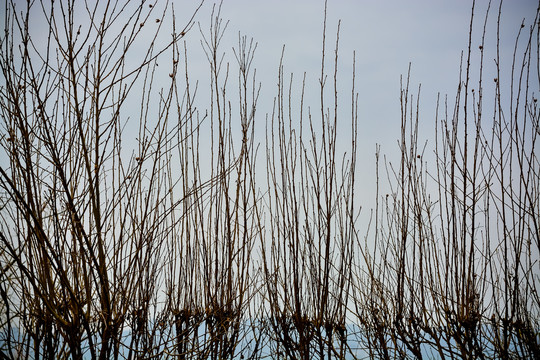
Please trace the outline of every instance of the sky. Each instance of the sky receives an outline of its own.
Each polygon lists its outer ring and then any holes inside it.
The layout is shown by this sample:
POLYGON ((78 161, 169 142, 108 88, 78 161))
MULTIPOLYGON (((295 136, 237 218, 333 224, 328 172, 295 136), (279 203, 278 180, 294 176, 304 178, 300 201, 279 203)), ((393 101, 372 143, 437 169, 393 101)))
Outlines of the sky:
MULTIPOLYGON (((351 73, 352 51, 356 50, 357 74, 357 89, 360 95, 360 121, 368 125, 371 119, 376 118, 374 130, 382 129, 383 125, 394 126, 396 110, 399 106, 400 75, 405 74, 411 62, 412 84, 422 83, 422 102, 426 108, 431 107, 437 92, 454 94, 458 81, 461 51, 467 48, 471 9, 471 1, 426 1, 422 0, 402 1, 376 1, 330 0, 328 4, 327 35, 327 48, 332 51, 334 47, 337 21, 341 19, 340 42, 340 71, 348 78, 351 73)), ((252 37, 258 44, 255 62, 260 73, 276 77, 282 46, 285 45, 285 72, 294 72, 300 78, 304 70, 316 83, 320 73, 321 36, 323 27, 324 1, 302 0, 278 0, 272 1, 224 0, 220 16, 225 20, 229 20, 228 33, 232 41, 230 45, 223 44, 224 49, 235 45, 238 31, 252 37)), ((503 2, 502 27, 502 43, 509 46, 505 51, 512 50, 514 39, 523 18, 533 15, 538 4, 533 1, 516 0, 503 2)), ((487 1, 477 1, 475 15, 475 31, 480 32, 487 1)), ((209 12, 202 10, 198 19, 204 22, 209 12)), ((491 10, 494 15, 499 3, 494 2, 491 10)), ((473 51, 477 49, 479 42, 477 38, 473 51)), ((381 139, 388 131, 380 131, 381 139)), ((496 27, 492 26, 487 31, 494 31, 496 27)), ((208 2, 205 7, 209 7, 214 3, 208 2)), ((393 136, 400 134, 397 128, 393 136)), ((494 25, 493 15, 489 22, 494 25)), ((263 84, 267 87, 266 80, 262 79, 263 84)), ((328 50, 327 56, 333 56, 328 50)))
MULTIPOLYGON (((338 21, 340 20, 338 89, 340 93, 340 105, 344 114, 341 121, 349 123, 352 64, 352 53, 356 52, 356 90, 359 96, 358 122, 359 132, 359 166, 362 176, 358 177, 359 189, 366 189, 362 197, 372 197, 375 181, 375 153, 377 144, 381 145, 381 154, 386 154, 391 162, 399 162, 398 140, 400 136, 400 76, 406 77, 410 63, 411 69, 411 92, 416 97, 420 85, 420 135, 430 146, 434 144, 433 134, 437 97, 453 100, 460 80, 459 74, 462 52, 467 50, 472 6, 472 1, 413 0, 407 1, 377 1, 329 0, 327 6, 326 55, 329 60, 326 65, 331 77, 338 21)), ((294 73, 293 91, 299 96, 302 74, 306 71, 307 106, 318 109, 318 82, 320 75, 324 4, 324 0, 223 0, 220 16, 229 23, 221 44, 229 62, 234 63, 234 57, 230 49, 236 46, 239 33, 253 38, 257 44, 254 65, 257 69, 257 79, 262 83, 256 127, 265 128, 265 113, 271 113, 274 96, 277 92, 276 83, 281 52, 284 45, 284 74, 294 73)), ((522 21, 530 24, 538 6, 537 2, 528 0, 503 1, 501 19, 500 52, 503 67, 510 64, 514 43, 522 21)), ((488 79, 494 69, 496 22, 499 3, 494 0, 487 23, 484 72, 488 79)), ((478 69, 479 47, 488 1, 475 1, 472 43, 472 69, 478 69)), ((186 40, 190 46, 190 61, 194 77, 199 71, 208 72, 204 54, 198 53, 196 43, 201 38, 196 26, 186 40)), ((205 2, 197 18, 203 31, 207 30, 212 6, 219 6, 219 2, 205 2)), ((338 136, 348 141, 350 135, 345 131, 338 136)), ((502 82, 510 80, 508 75, 502 82)))
MULTIPOLYGON (((421 138, 433 146, 437 96, 447 96, 452 100, 460 80, 459 73, 462 52, 467 50, 472 2, 461 0, 449 1, 437 0, 379 1, 329 0, 327 4, 326 47, 328 89, 332 87, 333 54, 338 26, 340 20, 339 41, 338 84, 341 130, 338 136, 341 151, 349 151, 351 94, 353 63, 353 51, 356 58, 356 91, 358 95, 358 170, 361 174, 357 178, 361 201, 369 209, 372 205, 375 182, 375 154, 377 144, 381 146, 381 154, 394 163, 399 161, 398 140, 400 136, 400 76, 406 76, 410 64, 411 70, 410 93, 416 96, 420 84, 420 124, 421 138)), ((221 43, 225 62, 231 63, 231 95, 236 91, 235 57, 232 49, 237 47, 239 34, 252 38, 257 45, 253 66, 258 70, 256 80, 261 86, 255 123, 257 141, 264 148, 264 135, 267 115, 272 113, 273 100, 277 93, 278 68, 283 47, 284 74, 286 79, 294 72, 293 101, 300 97, 302 75, 306 73, 305 108, 318 109, 323 24, 325 2, 320 0, 222 0, 220 16, 228 24, 221 43)), ((202 110, 209 107, 208 81, 209 77, 209 66, 201 46, 201 34, 207 34, 213 6, 217 10, 221 2, 206 0, 195 18, 195 26, 183 37, 188 49, 189 71, 192 81, 199 81, 198 106, 202 110)), ((529 25, 539 3, 531 0, 507 0, 502 4, 500 50, 503 69, 509 67, 516 37, 522 21, 529 25)), ((493 70, 498 2, 494 0, 486 28, 485 71, 488 79, 493 70)), ((488 1, 476 1, 473 26, 472 51, 473 70, 477 68, 481 32, 488 1)), ((169 13, 174 8, 178 27, 182 27, 191 17, 200 2, 191 0, 169 2, 169 13)), ((161 65, 161 79, 169 80, 170 67, 161 65)), ((163 30, 163 43, 170 40, 169 30, 163 30)), ((32 25, 36 29, 47 24, 33 20, 32 25)), ((202 151, 208 150, 201 135, 202 151)), ((333 97, 329 97, 326 106, 332 106, 333 97)), ((170 58, 158 61, 170 64, 170 58)), ((38 30, 35 43, 40 43, 38 30)), ((500 81, 509 82, 509 75, 500 81)), ((145 27, 159 25, 153 22, 145 27)))

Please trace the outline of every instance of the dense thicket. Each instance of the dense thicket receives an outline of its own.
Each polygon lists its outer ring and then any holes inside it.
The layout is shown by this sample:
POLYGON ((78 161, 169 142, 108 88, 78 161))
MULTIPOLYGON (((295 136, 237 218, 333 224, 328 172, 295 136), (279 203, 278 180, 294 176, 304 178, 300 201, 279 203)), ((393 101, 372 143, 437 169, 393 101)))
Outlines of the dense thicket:
POLYGON ((400 158, 382 162, 379 151, 375 152, 377 201, 367 228, 362 226, 355 179, 365 175, 357 168, 358 100, 353 64, 351 93, 340 94, 338 82, 339 26, 334 41, 328 42, 324 15, 318 104, 305 104, 306 76, 299 88, 280 62, 273 110, 267 114, 256 112, 260 88, 253 65, 256 43, 241 35, 233 52, 235 63, 225 63, 220 42, 227 27, 215 6, 209 30, 194 27, 197 11, 181 25, 171 4, 101 1, 80 3, 75 1, 6 3, 3 14, 5 27, 0 40, 0 357, 5 358, 208 358, 212 359, 253 358, 540 358, 540 165, 538 156, 540 68, 539 13, 529 15, 518 32, 512 64, 502 66, 499 55, 500 4, 493 4, 486 14, 472 13, 468 48, 464 53, 456 96, 439 98, 434 138, 424 145, 419 131, 420 93, 410 90, 410 73, 402 79, 400 158), (206 108, 199 108, 198 83, 190 77, 189 49, 183 39, 198 33, 208 61, 210 78, 206 108), (484 74, 486 44, 495 43, 495 78, 484 74), (266 128, 266 137, 259 142, 255 128, 266 128), (474 45, 473 35, 480 34, 481 46, 474 45), (497 18, 495 28, 488 28, 488 19, 497 18), (345 126, 347 137, 338 132, 345 126))

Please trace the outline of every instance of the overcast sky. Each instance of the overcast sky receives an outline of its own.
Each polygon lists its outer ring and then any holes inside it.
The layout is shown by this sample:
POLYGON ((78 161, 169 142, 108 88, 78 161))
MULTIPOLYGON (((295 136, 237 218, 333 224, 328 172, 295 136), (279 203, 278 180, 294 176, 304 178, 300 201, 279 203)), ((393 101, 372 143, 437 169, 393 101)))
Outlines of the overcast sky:
MULTIPOLYGON (((411 62, 411 90, 415 95, 421 83, 420 110, 420 127, 426 140, 433 145, 432 132, 434 127, 435 109, 438 93, 454 98, 458 84, 461 53, 467 50, 472 2, 463 0, 453 1, 432 0, 386 1, 330 0, 328 4, 327 23, 327 57, 333 57, 338 20, 341 20, 339 52, 340 90, 340 104, 350 115, 350 81, 352 70, 352 54, 356 49, 356 90, 359 94, 359 165, 366 170, 358 181, 361 189, 374 184, 375 176, 373 171, 375 144, 382 144, 381 153, 389 154, 390 160, 399 161, 397 141, 400 135, 400 75, 405 75, 411 62)), ((294 72, 296 81, 293 87, 298 97, 303 72, 307 72, 307 88, 315 92, 313 98, 308 98, 308 105, 316 109, 319 105, 316 94, 320 74, 324 0, 223 0, 221 17, 229 22, 221 47, 228 55, 227 59, 233 64, 234 58, 230 49, 237 44, 238 32, 254 39, 258 44, 254 64, 257 69, 257 77, 262 86, 258 109, 257 125, 264 128, 265 114, 271 112, 272 100, 276 94, 277 73, 282 48, 285 44, 284 74, 294 72)), ((523 19, 526 25, 530 24, 539 2, 528 0, 516 0, 503 2, 501 21, 501 48, 502 66, 509 64, 518 30, 523 19)), ((494 68, 497 11, 499 3, 493 2, 488 22, 486 40, 485 69, 487 77, 494 68)), ((477 1, 473 29, 473 69, 478 67, 474 62, 478 60, 482 29, 488 1, 477 1)), ((193 76, 197 76, 198 65, 206 65, 202 53, 197 54, 196 43, 201 37, 195 27, 188 38, 193 76)), ((198 16, 203 31, 207 30, 211 9, 215 2, 207 1, 198 16)))
MULTIPOLYGON (((340 120, 345 124, 349 121, 351 92, 352 54, 356 50, 356 90, 359 95, 359 166, 362 170, 362 176, 358 178, 360 189, 370 189, 361 196, 371 196, 374 183, 375 144, 380 144, 382 154, 388 154, 391 161, 399 161, 397 141, 400 135, 400 75, 406 75, 411 62, 411 92, 416 94, 419 83, 422 87, 420 99, 420 128, 425 139, 432 144, 436 101, 439 93, 453 99, 458 84, 461 53, 467 48, 472 2, 464 0, 391 0, 387 1, 369 0, 329 0, 328 4, 326 53, 328 61, 327 68, 331 77, 333 53, 338 21, 341 20, 339 48, 339 78, 340 108, 344 115, 340 120)), ((253 66, 257 67, 257 81, 261 83, 261 93, 257 109, 256 128, 264 133, 266 114, 272 112, 273 99, 277 92, 276 83, 281 52, 284 45, 284 72, 287 79, 290 73, 294 73, 293 100, 300 96, 302 74, 306 72, 306 108, 318 109, 318 83, 320 75, 324 0, 223 0, 220 16, 229 23, 221 44, 222 51, 226 53, 225 60, 234 68, 235 60, 232 48, 237 46, 239 32, 252 38, 258 44, 253 66)), ((507 0, 502 5, 500 51, 503 70, 509 68, 516 35, 524 18, 527 31, 539 2, 531 0, 507 0)), ((204 83, 209 78, 208 65, 200 44, 201 35, 197 24, 184 38, 188 46, 191 79, 201 81, 198 106, 202 109, 210 107, 204 83)), ((486 77, 490 78, 494 68, 497 11, 499 3, 494 1, 487 26, 485 64, 486 77)), ((477 69, 481 33, 488 1, 477 1, 474 15, 472 68, 477 69)), ((199 1, 172 1, 180 28, 191 16, 199 1)), ((207 0, 195 18, 203 32, 207 32, 213 6, 219 2, 207 0)), ((343 132, 340 136, 346 149, 350 134, 343 132)), ((236 72, 231 72, 232 91, 236 91, 236 72)), ((163 78, 167 80, 170 69, 162 65, 163 78)), ((500 82, 508 83, 510 76, 506 72, 500 82)), ((34 21, 31 25, 37 28, 47 23, 34 21)), ((257 140, 264 146, 264 135, 257 140)), ((167 29, 163 34, 166 38, 171 33, 167 29)), ((326 106, 332 106, 331 97, 326 106)), ((330 78, 328 86, 333 86, 330 78)))
MULTIPOLYGON (((409 62, 412 62, 412 83, 422 83, 422 102, 427 109, 436 97, 437 92, 454 94, 458 81, 461 51, 466 50, 467 46, 472 2, 464 0, 450 1, 433 0, 387 1, 330 0, 328 4, 327 37, 327 56, 332 56, 338 20, 341 20, 340 45, 340 70, 343 76, 350 77, 352 52, 356 49, 357 65, 357 89, 360 94, 360 110, 364 122, 376 113, 378 126, 396 124, 395 114, 399 107, 399 87, 400 75, 406 74, 409 62)), ((316 85, 320 72, 324 0, 224 0, 221 13, 222 19, 230 21, 223 45, 224 52, 236 44, 238 32, 254 38, 258 45, 255 62, 265 89, 275 92, 275 82, 282 46, 285 45, 285 73, 294 72, 300 78, 304 70, 316 85), (266 74, 275 79, 272 83, 266 83, 266 74)), ((538 2, 530 0, 515 0, 503 2, 501 35, 502 55, 511 55, 516 34, 523 19, 534 15, 538 2)), ((479 55, 480 34, 488 1, 477 1, 476 7, 473 40, 473 52, 479 55)), ((488 40, 493 40, 496 29, 495 24, 498 2, 493 2, 491 10, 492 14, 488 24, 488 40)), ((202 10, 198 19, 204 23, 209 19, 209 11, 202 10)), ((205 9, 210 8, 215 2, 206 2, 205 9)), ((489 65, 493 65, 492 59, 486 59, 489 65)), ((344 89, 344 97, 350 96, 344 89)), ((381 137, 388 133, 381 131, 381 137)))

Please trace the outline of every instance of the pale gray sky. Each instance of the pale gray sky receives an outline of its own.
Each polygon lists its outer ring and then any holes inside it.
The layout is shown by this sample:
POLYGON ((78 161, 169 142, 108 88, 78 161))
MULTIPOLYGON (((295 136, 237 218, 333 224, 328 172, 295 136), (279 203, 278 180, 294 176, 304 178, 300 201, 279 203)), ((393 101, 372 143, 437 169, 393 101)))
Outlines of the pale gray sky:
MULTIPOLYGON (((356 49, 356 90, 359 94, 359 167, 362 176, 357 177, 363 204, 369 204, 367 197, 373 198, 374 179, 375 144, 382 144, 381 153, 388 154, 391 161, 399 161, 397 141, 400 135, 400 76, 405 75, 411 62, 411 91, 414 95, 421 82, 420 113, 422 136, 432 143, 437 93, 447 94, 452 101, 458 84, 461 52, 467 48, 472 1, 462 0, 449 1, 437 0, 379 1, 329 0, 328 5, 326 54, 328 74, 331 78, 333 53, 338 20, 341 20, 339 75, 340 108, 343 113, 341 121, 348 125, 350 111, 352 60, 352 53, 356 49)), ((320 76, 324 0, 223 0, 221 16, 229 24, 220 46, 231 66, 229 84, 231 97, 235 98, 237 89, 236 61, 232 49, 237 46, 239 32, 253 38, 258 44, 254 64, 257 69, 257 79, 262 85, 257 111, 256 126, 263 147, 266 114, 272 112, 273 99, 277 92, 276 83, 281 50, 285 44, 284 71, 286 79, 294 71, 293 99, 299 97, 303 72, 307 72, 305 108, 318 109, 318 80, 320 76)), ((524 17, 527 31, 538 5, 536 0, 506 0, 502 6, 500 51, 503 68, 509 69, 516 35, 524 17)), ((188 47, 191 81, 200 80, 197 106, 203 111, 209 107, 208 87, 209 68, 201 46, 199 29, 196 25, 184 38, 188 47)), ((493 1, 487 27, 485 57, 485 79, 493 78, 498 1, 493 1)), ((472 68, 477 69, 481 32, 488 0, 478 0, 476 5, 473 38, 472 68)), ((200 1, 170 1, 174 7, 179 27, 183 27, 200 1)), ((220 2, 206 0, 196 19, 207 34, 212 7, 220 2)), ((165 57, 160 60, 161 78, 169 82, 170 60, 165 57)), ((170 40, 170 24, 163 24, 164 42, 170 40)), ((346 131, 342 135, 345 152, 349 136, 346 131)), ((36 29, 47 24, 43 22, 33 21, 31 25, 36 29)), ((36 43, 44 45, 38 38, 40 31, 34 31, 36 43)), ((508 71, 500 81, 508 83, 510 76, 508 71)), ((157 27, 157 23, 150 21, 144 27, 157 27)), ((331 89, 333 83, 329 78, 327 86, 331 89)), ((326 105, 332 107, 331 96, 326 105)), ((24 9, 24 1, 17 4, 24 9)), ((262 150, 258 156, 265 156, 262 150)))
MULTIPOLYGON (((437 94, 447 95, 452 102, 458 85, 461 52, 467 49, 472 2, 464 0, 452 1, 433 0, 387 1, 329 0, 328 5, 327 32, 327 57, 332 59, 338 20, 341 20, 340 43, 340 103, 345 115, 341 121, 348 123, 350 111, 350 81, 352 69, 352 52, 356 49, 356 90, 359 94, 359 167, 363 169, 358 181, 361 189, 370 189, 360 196, 372 196, 375 177, 374 170, 375 144, 382 144, 381 152, 389 155, 389 160, 400 161, 396 142, 400 135, 400 75, 405 75, 411 62, 411 92, 415 94, 421 82, 420 113, 422 135, 432 144, 437 94)), ((272 100, 276 93, 277 73, 282 46, 285 45, 285 74, 295 73, 295 88, 298 97, 303 71, 307 72, 307 88, 312 92, 305 105, 318 110, 318 81, 320 74, 324 0, 223 0, 221 18, 230 21, 221 47, 232 65, 235 61, 230 47, 237 46, 238 32, 253 38, 258 44, 255 60, 258 80, 262 83, 261 97, 259 101, 257 124, 264 130, 265 114, 272 112, 272 100)), ((528 0, 507 1, 502 5, 500 51, 503 67, 510 64, 515 39, 523 18, 526 25, 530 24, 539 2, 528 0)), ((497 12, 500 2, 493 1, 487 27, 485 54, 485 78, 490 80, 494 66, 497 12)), ((474 16, 472 68, 477 70, 482 28, 488 1, 477 1, 474 16)), ((194 70, 205 61, 201 54, 197 55, 198 29, 194 28, 190 34, 191 65, 194 70)), ((207 1, 198 17, 204 32, 207 28, 211 7, 217 2, 207 1)), ((332 63, 328 61, 327 68, 331 75, 332 63)), ((503 81, 509 81, 511 75, 507 74, 503 81)), ((485 81, 486 86, 490 87, 492 83, 485 81)), ((333 86, 330 78, 327 86, 333 86)), ((330 97, 327 106, 332 106, 330 97)))

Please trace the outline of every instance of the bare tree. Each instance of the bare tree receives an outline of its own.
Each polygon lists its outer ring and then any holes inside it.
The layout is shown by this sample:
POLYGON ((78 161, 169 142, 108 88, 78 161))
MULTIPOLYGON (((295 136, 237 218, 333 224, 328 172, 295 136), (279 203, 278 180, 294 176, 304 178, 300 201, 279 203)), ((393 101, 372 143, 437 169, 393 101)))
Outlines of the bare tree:
POLYGON ((208 98, 200 100, 198 79, 191 78, 189 45, 181 40, 192 32, 200 3, 180 26, 175 8, 167 2, 69 2, 5 2, 5 28, 0 40, 0 163, 0 358, 170 358, 191 359, 328 358, 540 358, 540 277, 540 165, 538 157, 540 72, 539 13, 517 33, 511 67, 504 68, 500 53, 501 2, 496 11, 490 2, 479 34, 473 1, 468 48, 464 51, 455 99, 438 97, 434 142, 422 142, 420 90, 412 91, 411 69, 401 84, 401 133, 398 143, 401 157, 395 162, 376 149, 376 203, 368 229, 361 229, 356 191, 358 114, 354 53, 350 102, 339 93, 338 75, 340 26, 338 22, 333 56, 327 56, 327 19, 325 6, 317 105, 308 104, 308 74, 298 82, 294 74, 286 75, 283 51, 279 65, 273 111, 266 115, 265 160, 259 161, 255 125, 259 123, 259 90, 254 63, 256 43, 241 34, 230 58, 222 46, 228 23, 220 18, 221 5, 212 7, 209 30, 199 26, 201 45, 209 65, 208 98), (495 77, 486 81, 489 36, 494 36, 495 77), (350 142, 340 141, 344 110, 351 112, 346 124, 350 142), (487 19, 496 18, 496 27, 492 30, 487 19))
MULTIPOLYGON (((251 351, 245 348, 253 344, 247 338, 250 326, 251 304, 255 288, 252 255, 257 233, 258 218, 254 205, 258 195, 254 181, 256 153, 253 140, 254 122, 259 89, 256 84, 254 71, 251 66, 256 46, 244 36, 239 36, 238 48, 234 52, 238 68, 238 97, 233 99, 227 93, 230 64, 223 61, 225 55, 221 52, 220 43, 227 26, 220 16, 221 5, 213 8, 209 32, 205 33, 200 27, 202 43, 208 62, 211 81, 210 108, 206 115, 210 124, 210 141, 205 141, 210 147, 210 161, 201 160, 199 148, 200 127, 188 126, 184 128, 181 156, 181 168, 184 192, 191 194, 190 198, 183 201, 181 219, 175 229, 169 249, 170 269, 166 274, 168 308, 173 315, 176 334, 176 353, 180 358, 215 359, 234 358, 240 354, 244 356, 251 351), (241 137, 234 136, 233 131, 239 126, 241 137), (209 168, 209 174, 205 175, 204 167, 209 168), (233 109, 232 101, 240 105, 233 109), (205 182, 204 176, 208 176, 210 180, 205 182)), ((190 83, 189 70, 186 59, 184 96, 176 87, 176 97, 182 98, 185 116, 189 124, 200 124, 190 83)))
MULTIPOLYGON (((156 338, 159 321, 157 298, 164 248, 169 235, 172 212, 187 195, 169 175, 171 152, 179 146, 175 142, 186 123, 169 121, 176 118, 172 88, 154 90, 154 81, 159 75, 157 59, 179 41, 193 25, 193 18, 180 30, 174 31, 161 49, 155 46, 157 37, 163 36, 163 24, 171 5, 160 7, 152 3, 84 2, 43 2, 26 2, 22 10, 15 2, 6 2, 4 31, 1 41, 1 69, 4 80, 0 98, 2 125, 1 147, 8 160, 0 170, 2 197, 1 233, 2 253, 1 291, 3 300, 0 342, 3 352, 9 357, 33 358, 63 356, 107 359, 124 354, 158 354, 163 351, 161 341, 156 338), (139 99, 138 128, 127 125, 130 112, 125 110, 134 99, 139 99), (135 143, 126 144, 124 139, 136 137, 135 143)), ((173 58, 169 65, 175 70, 176 64, 173 58)))
POLYGON ((325 12, 320 80, 320 114, 305 112, 304 95, 306 75, 302 81, 301 94, 297 101, 293 95, 293 75, 286 81, 282 62, 279 68, 278 93, 274 100, 274 110, 267 128, 267 171, 269 192, 267 209, 269 230, 267 240, 263 243, 264 279, 266 287, 269 323, 277 352, 287 357, 304 359, 332 357, 343 358, 346 353, 346 320, 356 231, 355 226, 357 211, 354 202, 357 129, 357 100, 353 83, 352 98, 350 153, 341 155, 337 149, 338 115, 338 86, 337 82, 339 29, 338 25, 334 62, 332 96, 326 88, 327 76, 325 63, 326 10, 325 12), (333 107, 327 107, 326 102, 330 96, 333 107), (298 123, 293 119, 299 115, 298 123))
POLYGON ((538 225, 539 212, 538 175, 539 166, 537 137, 539 133, 537 101, 538 83, 538 11, 527 32, 523 23, 517 36, 511 69, 501 69, 499 30, 501 23, 501 2, 498 7, 495 56, 496 78, 485 82, 484 56, 490 8, 485 15, 479 48, 480 58, 477 71, 473 72, 473 30, 475 6, 473 1, 468 48, 464 55, 454 104, 447 99, 437 107, 436 132, 434 149, 419 142, 420 86, 415 100, 409 89, 409 74, 402 84, 401 105, 402 112, 401 159, 397 167, 387 162, 386 169, 391 187, 389 194, 379 194, 375 221, 375 246, 369 251, 363 250, 365 263, 360 263, 357 274, 361 280, 356 301, 356 314, 367 338, 363 339, 370 355, 385 358, 395 357, 486 358, 539 358, 538 257, 540 253, 538 225), (494 88, 492 100, 485 98, 486 87, 494 88), (429 165, 430 149, 434 155, 434 165, 429 165))

